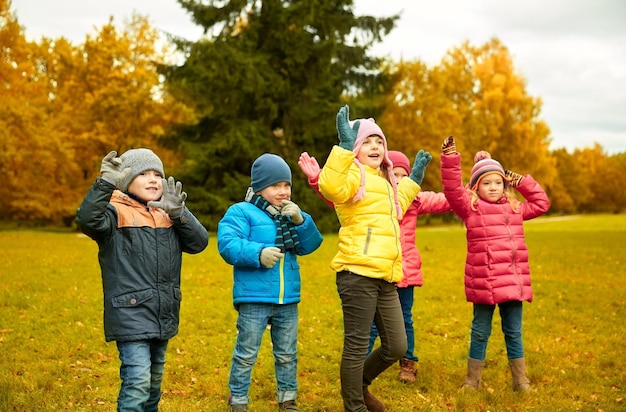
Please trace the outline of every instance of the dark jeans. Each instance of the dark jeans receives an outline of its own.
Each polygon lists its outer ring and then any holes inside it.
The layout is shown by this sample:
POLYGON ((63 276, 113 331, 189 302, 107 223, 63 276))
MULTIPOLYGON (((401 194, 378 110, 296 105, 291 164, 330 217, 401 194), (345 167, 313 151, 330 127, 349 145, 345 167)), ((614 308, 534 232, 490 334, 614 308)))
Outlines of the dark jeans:
MULTIPOLYGON (((415 337, 412 313, 412 309, 414 304, 414 286, 410 286, 405 288, 397 288, 397 290, 402 310, 406 334, 407 336, 407 350, 403 357, 403 358, 415 361, 416 363, 419 359, 415 353, 415 337)), ((376 325, 372 323, 370 334, 370 339, 368 353, 372 350, 376 340, 379 335, 376 325)))
POLYGON ((375 378, 401 358, 407 350, 407 341, 401 307, 395 285, 380 279, 375 279, 344 271, 337 274, 336 281, 338 292, 342 302, 344 326, 344 343, 340 371, 342 396, 345 411, 350 412, 358 411, 362 412, 367 411, 363 398, 363 386, 369 386, 375 378), (381 346, 367 355, 372 320, 376 325, 380 336, 381 346))
MULTIPOLYGON (((508 359, 516 359, 524 357, 524 352, 522 338, 522 302, 518 301, 511 301, 498 304, 501 318, 501 324, 506 346, 508 359)), ((492 320, 494 311, 496 305, 474 304, 473 309, 474 314, 471 331, 471 339, 469 357, 478 360, 484 360, 486 356, 486 351, 487 345, 492 329, 492 320)))

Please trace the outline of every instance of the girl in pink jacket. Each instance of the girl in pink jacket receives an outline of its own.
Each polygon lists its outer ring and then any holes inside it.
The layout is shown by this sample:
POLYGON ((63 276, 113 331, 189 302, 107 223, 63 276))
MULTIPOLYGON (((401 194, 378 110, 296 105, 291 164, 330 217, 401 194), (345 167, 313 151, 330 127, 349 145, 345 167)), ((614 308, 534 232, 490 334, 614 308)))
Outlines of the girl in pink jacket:
POLYGON ((529 175, 522 175, 506 170, 485 151, 477 152, 468 187, 462 184, 461 159, 451 135, 442 144, 441 173, 444 193, 455 214, 464 222, 466 229, 467 251, 464 282, 467 301, 473 302, 473 314, 467 376, 461 388, 478 389, 491 329, 493 312, 498 305, 515 390, 526 391, 530 390, 530 382, 527 377, 522 337, 522 301, 532 302, 528 249, 524 239, 523 222, 546 213, 551 205, 544 189, 529 175), (522 203, 516 199, 512 188, 516 189, 525 199, 522 203))

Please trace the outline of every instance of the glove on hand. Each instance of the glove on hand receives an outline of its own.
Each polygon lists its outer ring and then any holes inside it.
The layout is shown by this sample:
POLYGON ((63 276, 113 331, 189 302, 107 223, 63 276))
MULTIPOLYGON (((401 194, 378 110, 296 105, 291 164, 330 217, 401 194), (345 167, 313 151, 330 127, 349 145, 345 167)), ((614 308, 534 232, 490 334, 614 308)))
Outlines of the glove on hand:
POLYGON ((513 188, 517 187, 520 184, 523 177, 524 176, 509 170, 505 170, 505 178, 513 188))
POLYGON ((304 219, 301 213, 301 210, 298 205, 293 202, 289 200, 283 200, 282 202, 281 215, 290 217, 292 222, 296 225, 299 225, 303 223, 304 219))
POLYGON ((349 106, 345 105, 338 111, 336 119, 336 127, 338 132, 339 140, 339 146, 347 150, 352 151, 356 140, 357 136, 358 129, 360 125, 360 121, 358 119, 351 128, 349 122, 349 106))
POLYGON ((320 167, 316 159, 310 156, 307 152, 303 152, 299 157, 298 164, 300 168, 305 174, 308 178, 309 182, 316 181, 321 171, 320 167))
POLYGON ((432 157, 429 152, 427 152, 420 150, 416 156, 415 161, 410 174, 408 177, 419 185, 421 184, 424 177, 425 169, 432 159, 432 157))
POLYGON ((278 261, 280 259, 284 257, 284 253, 281 253, 280 249, 276 247, 268 247, 261 250, 260 259, 260 263, 265 267, 269 269, 273 267, 278 261))
POLYGON ((444 141, 442 145, 441 150, 444 155, 448 155, 455 154, 456 152, 456 145, 453 136, 448 136, 444 141))
POLYGON ((119 181, 127 177, 131 172, 131 168, 126 168, 122 170, 122 160, 118 157, 116 151, 111 151, 104 157, 102 161, 100 170, 102 179, 115 186, 116 186, 119 181))
POLYGON ((167 180, 162 178, 163 194, 160 201, 151 201, 146 204, 150 207, 160 208, 163 210, 172 218, 178 218, 183 212, 187 196, 186 192, 182 192, 182 183, 179 181, 175 181, 174 177, 170 176, 167 180))

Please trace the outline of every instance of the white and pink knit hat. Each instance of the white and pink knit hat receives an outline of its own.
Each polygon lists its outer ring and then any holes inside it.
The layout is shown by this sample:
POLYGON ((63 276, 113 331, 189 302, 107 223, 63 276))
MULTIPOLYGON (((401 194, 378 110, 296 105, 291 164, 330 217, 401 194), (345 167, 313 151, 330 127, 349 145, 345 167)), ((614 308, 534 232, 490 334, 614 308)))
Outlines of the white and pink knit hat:
MULTIPOLYGON (((398 201, 397 188, 397 183, 393 171, 393 164, 389 157, 389 152, 387 146, 387 140, 382 130, 373 118, 357 119, 348 122, 352 128, 356 121, 360 121, 359 127, 357 133, 357 137, 354 144, 353 152, 357 155, 365 139, 371 136, 380 136, 383 140, 384 151, 382 164, 384 164, 388 171, 389 179, 393 189, 398 219, 402 219, 402 211, 398 201)), ((355 156, 354 162, 359 166, 361 173, 361 181, 359 190, 352 200, 355 201, 361 200, 365 195, 365 172, 362 165, 355 156)))

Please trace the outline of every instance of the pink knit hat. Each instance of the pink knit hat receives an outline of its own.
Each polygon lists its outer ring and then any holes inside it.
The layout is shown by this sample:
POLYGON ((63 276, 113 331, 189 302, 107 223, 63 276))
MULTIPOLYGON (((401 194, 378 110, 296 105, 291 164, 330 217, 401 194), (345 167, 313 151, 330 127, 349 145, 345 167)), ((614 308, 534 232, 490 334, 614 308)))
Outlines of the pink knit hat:
POLYGON ((476 190, 482 177, 493 173, 501 175, 506 185, 505 172, 501 164, 497 161, 491 158, 490 152, 484 151, 478 151, 474 158, 475 164, 472 169, 471 173, 469 186, 471 190, 476 190))
MULTIPOLYGON (((389 179, 393 189, 398 219, 402 219, 402 211, 398 201, 397 190, 397 183, 393 174, 393 164, 389 157, 389 152, 387 148, 387 140, 381 128, 375 122, 374 118, 369 118, 365 119, 357 119, 349 122, 350 126, 352 127, 356 121, 360 121, 359 127, 357 133, 357 137, 352 151, 357 155, 365 139, 371 136, 378 136, 382 138, 384 150, 382 166, 383 163, 388 171, 389 179)), ((361 173, 361 182, 360 187, 356 195, 354 196, 353 201, 361 200, 365 195, 365 172, 362 165, 355 156, 354 162, 359 166, 361 173)))
POLYGON ((398 167, 402 167, 406 172, 408 176, 411 172, 410 162, 407 156, 403 153, 399 151, 389 151, 388 154, 391 161, 393 165, 393 168, 398 167))

